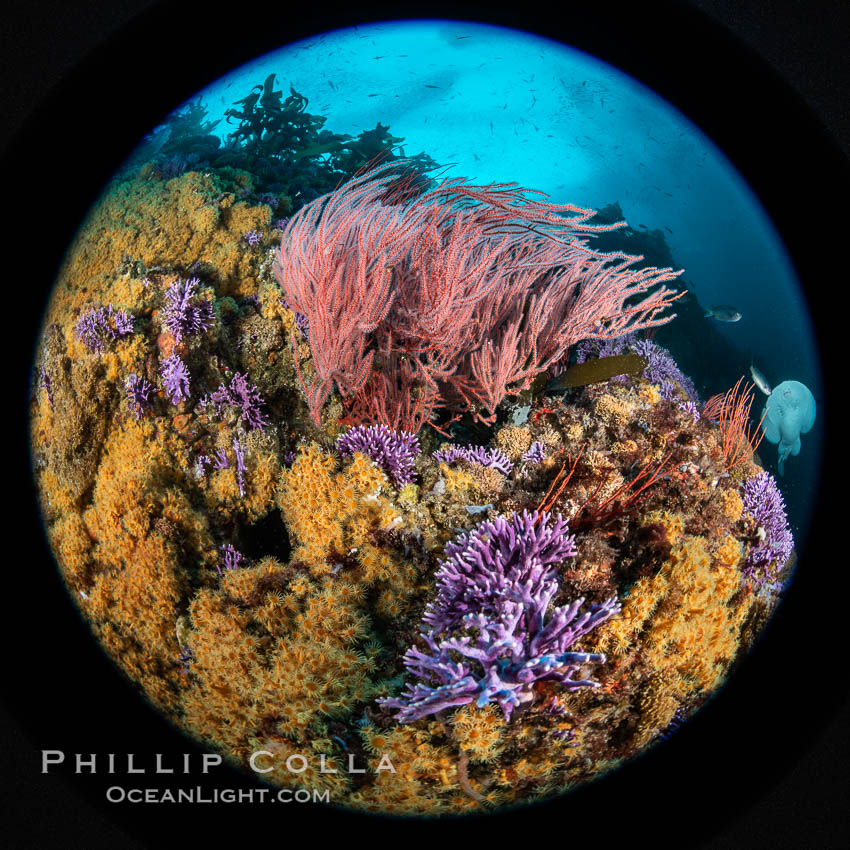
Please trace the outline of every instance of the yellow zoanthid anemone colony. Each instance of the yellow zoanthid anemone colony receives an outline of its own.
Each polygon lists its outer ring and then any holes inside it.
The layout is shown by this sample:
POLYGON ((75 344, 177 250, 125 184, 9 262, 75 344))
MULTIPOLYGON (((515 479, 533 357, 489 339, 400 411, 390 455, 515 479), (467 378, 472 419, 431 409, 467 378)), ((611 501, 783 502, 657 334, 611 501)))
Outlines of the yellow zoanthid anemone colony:
MULTIPOLYGON (((486 811, 564 792, 614 768, 668 734, 712 694, 755 639, 776 603, 792 548, 774 481, 760 467, 752 445, 730 431, 741 418, 703 416, 695 392, 664 350, 637 332, 569 346, 563 364, 631 351, 643 358, 644 370, 547 394, 545 382, 522 375, 494 397, 458 380, 435 403, 427 380, 415 386, 410 370, 431 356, 421 347, 395 362, 410 391, 404 429, 363 419, 363 381, 329 362, 337 325, 290 309, 277 250, 288 224, 272 211, 289 211, 289 198, 258 198, 251 171, 225 166, 171 176, 149 165, 121 175, 104 193, 71 247, 49 304, 37 357, 31 416, 32 451, 46 530, 68 588, 105 649, 149 699, 186 731, 245 767, 258 752, 272 784, 328 791, 331 802, 359 810, 417 815, 486 811)), ((502 363, 489 351, 469 371, 495 385, 502 363)), ((371 397, 385 403, 401 383, 371 397)), ((508 350, 508 333, 493 338, 508 350)))

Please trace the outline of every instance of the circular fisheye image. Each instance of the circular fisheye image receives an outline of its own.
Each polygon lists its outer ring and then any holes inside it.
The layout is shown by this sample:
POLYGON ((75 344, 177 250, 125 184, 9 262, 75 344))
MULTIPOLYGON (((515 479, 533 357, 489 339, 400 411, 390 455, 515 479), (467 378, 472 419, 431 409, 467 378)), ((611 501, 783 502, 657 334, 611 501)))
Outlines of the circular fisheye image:
POLYGON ((482 24, 422 19, 352 27, 284 47, 226 75, 151 128, 102 192, 70 245, 46 309, 33 367, 31 451, 46 533, 71 596, 109 656, 174 725, 265 781, 350 810, 417 817, 496 812, 565 794, 621 767, 673 735, 715 695, 768 627, 804 551, 819 475, 821 374, 809 310, 786 250, 755 195, 718 148, 670 104, 609 64, 538 35, 482 24))

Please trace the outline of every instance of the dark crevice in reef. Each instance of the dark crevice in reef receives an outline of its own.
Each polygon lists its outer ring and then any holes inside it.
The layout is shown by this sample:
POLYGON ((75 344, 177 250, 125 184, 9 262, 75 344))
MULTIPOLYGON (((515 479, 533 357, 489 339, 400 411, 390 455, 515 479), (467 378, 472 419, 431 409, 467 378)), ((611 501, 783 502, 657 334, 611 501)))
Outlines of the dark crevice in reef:
POLYGON ((240 535, 240 551, 251 560, 255 560, 271 556, 283 563, 288 561, 292 548, 286 526, 279 510, 275 509, 257 522, 243 529, 240 535))

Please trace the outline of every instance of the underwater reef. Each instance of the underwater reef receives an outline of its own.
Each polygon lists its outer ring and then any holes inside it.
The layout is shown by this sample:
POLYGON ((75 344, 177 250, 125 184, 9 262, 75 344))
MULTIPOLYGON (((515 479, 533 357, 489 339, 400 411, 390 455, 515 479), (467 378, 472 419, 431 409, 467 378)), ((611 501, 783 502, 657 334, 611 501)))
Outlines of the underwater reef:
POLYGON ((477 188, 455 178, 435 186, 422 160, 398 159, 363 171, 352 140, 326 135, 295 91, 285 101, 269 79, 231 112, 238 136, 223 148, 197 110, 186 112, 168 147, 136 157, 106 189, 68 251, 47 310, 35 364, 31 412, 32 457, 47 534, 70 593, 105 649, 147 698, 189 734, 243 766, 261 750, 265 782, 328 792, 331 803, 362 811, 426 816, 500 809, 559 794, 595 779, 674 733, 722 684, 768 623, 794 562, 793 544, 777 482, 760 465, 748 391, 738 386, 703 403, 690 379, 650 335, 673 318, 675 270, 635 266, 635 256, 594 249, 591 240, 619 226, 591 223, 592 211, 548 204, 513 184, 477 188), (577 364, 597 362, 578 380, 561 380, 577 364), (610 358, 626 356, 630 371, 613 376, 610 358))

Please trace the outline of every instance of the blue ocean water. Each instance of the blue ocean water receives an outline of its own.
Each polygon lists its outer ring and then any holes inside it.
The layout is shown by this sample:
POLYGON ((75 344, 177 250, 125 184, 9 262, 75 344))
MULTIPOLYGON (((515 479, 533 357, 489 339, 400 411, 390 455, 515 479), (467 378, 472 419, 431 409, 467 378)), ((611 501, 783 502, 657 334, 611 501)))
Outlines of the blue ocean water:
MULTIPOLYGON (((405 140, 401 145, 408 156, 422 152, 471 182, 513 182, 546 192, 553 200, 597 209, 617 201, 628 223, 637 229, 660 230, 700 305, 732 304, 743 316, 737 323, 721 323, 708 317, 713 333, 700 358, 704 367, 699 386, 705 396, 729 389, 728 372, 719 370, 713 386, 711 363, 722 360, 748 379, 752 361, 773 387, 786 379, 806 383, 819 403, 824 397, 814 328, 799 279, 780 239, 759 201, 722 152, 690 121, 653 92, 620 71, 584 53, 528 33, 486 25, 434 20, 383 23, 340 30, 284 47, 230 73, 199 93, 210 120, 220 121, 214 132, 223 138, 236 127, 225 120, 225 111, 273 72, 285 94, 290 86, 309 99, 308 111, 327 116, 326 130, 355 135, 380 123, 405 140)), ((821 465, 822 410, 798 457, 789 458, 781 483, 794 533, 804 542, 821 465)), ((776 474, 776 448, 764 442, 759 453, 766 467, 776 474)), ((758 393, 752 411, 759 419, 765 397, 758 393)))

